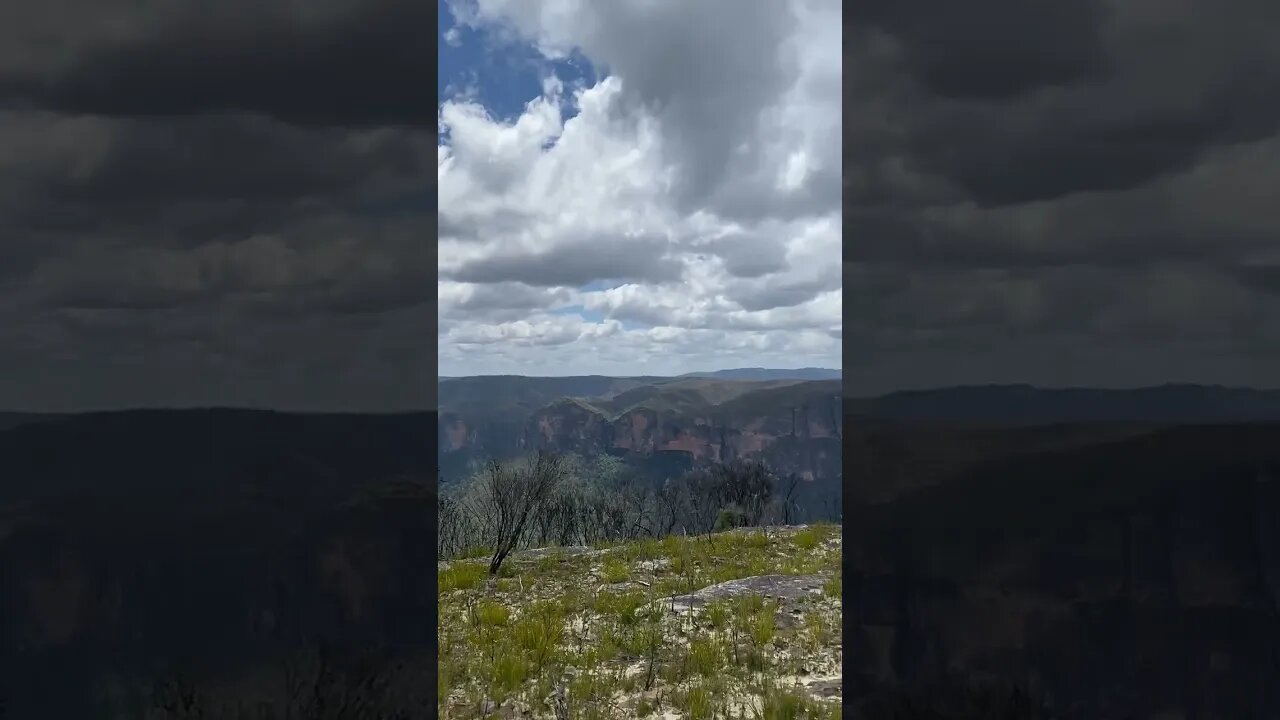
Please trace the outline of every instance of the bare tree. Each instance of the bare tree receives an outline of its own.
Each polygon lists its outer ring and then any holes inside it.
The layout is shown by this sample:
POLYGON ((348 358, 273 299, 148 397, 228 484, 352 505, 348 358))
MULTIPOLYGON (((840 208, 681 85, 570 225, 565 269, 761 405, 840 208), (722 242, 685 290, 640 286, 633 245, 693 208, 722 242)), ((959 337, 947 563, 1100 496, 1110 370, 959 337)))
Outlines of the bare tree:
POLYGON ((562 493, 557 503, 553 506, 556 532, 555 539, 558 545, 565 546, 572 544, 576 538, 581 537, 580 509, 580 503, 576 496, 568 493, 562 493))
POLYGON ((747 525, 759 525, 772 496, 774 477, 772 472, 763 461, 735 460, 728 463, 715 466, 712 473, 712 485, 714 494, 720 507, 731 506, 742 510, 747 525))
POLYGON ((684 514, 685 488, 681 481, 668 478, 658 490, 655 497, 658 534, 664 536, 673 534, 684 514))
POLYGON ((537 543, 543 545, 555 544, 558 532, 560 510, 565 500, 564 493, 562 492, 548 499, 539 513, 535 517, 532 531, 537 543))
POLYGON ((470 539, 469 520, 465 506, 456 499, 441 495, 437 501, 437 540, 438 559, 447 560, 458 556, 467 550, 470 539))
POLYGON ((577 504, 574 520, 579 536, 584 544, 591 544, 605 539, 607 522, 606 515, 597 497, 583 496, 577 504))
POLYGON ((593 492, 581 502, 579 517, 584 542, 590 543, 614 540, 627 537, 628 521, 628 509, 622 497, 617 492, 605 493, 597 490, 593 492))
POLYGON ((505 466, 496 461, 490 463, 482 477, 478 503, 487 520, 487 531, 493 552, 489 567, 489 575, 496 575, 503 561, 520 543, 533 518, 539 513, 568 475, 568 468, 560 456, 539 452, 525 467, 505 466))
POLYGON ((627 513, 626 537, 633 540, 643 534, 652 536, 654 532, 653 528, 654 524, 652 494, 639 484, 634 478, 630 478, 623 486, 620 496, 627 513))
POLYGON ((791 526, 797 507, 796 498, 800 489, 801 476, 796 473, 789 473, 781 482, 779 501, 783 524, 791 526))
POLYGON ((692 532, 696 534, 712 533, 721 504, 721 495, 716 477, 709 471, 697 469, 685 474, 682 480, 684 492, 685 507, 692 532))

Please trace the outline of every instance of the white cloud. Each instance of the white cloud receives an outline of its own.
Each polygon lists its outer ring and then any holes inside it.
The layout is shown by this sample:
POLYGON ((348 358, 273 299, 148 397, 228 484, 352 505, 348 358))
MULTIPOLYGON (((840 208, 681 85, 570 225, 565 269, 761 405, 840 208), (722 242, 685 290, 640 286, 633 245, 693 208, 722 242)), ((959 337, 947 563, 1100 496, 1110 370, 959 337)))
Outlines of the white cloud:
POLYGON ((504 123, 483 106, 483 92, 443 102, 440 108, 439 186, 440 370, 443 375, 487 373, 562 374, 595 372, 664 374, 737 365, 839 365, 841 308, 840 143, 840 3, 836 0, 743 4, 734 0, 676 1, 482 0, 452 4, 456 18, 476 28, 531 43, 550 59, 579 52, 593 63, 601 80, 575 89, 550 76, 518 117, 504 123))

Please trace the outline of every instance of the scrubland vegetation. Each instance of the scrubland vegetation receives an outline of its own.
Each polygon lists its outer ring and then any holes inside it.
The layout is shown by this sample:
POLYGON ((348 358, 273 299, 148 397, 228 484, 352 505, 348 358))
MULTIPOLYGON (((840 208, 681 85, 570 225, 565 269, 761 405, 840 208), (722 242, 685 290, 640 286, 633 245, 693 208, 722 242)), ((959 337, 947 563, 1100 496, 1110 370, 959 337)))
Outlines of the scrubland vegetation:
POLYGON ((466 480, 442 487, 438 500, 437 704, 423 704, 431 682, 420 658, 321 644, 270 664, 253 677, 262 690, 219 688, 172 671, 146 693, 149 710, 137 717, 191 720, 195 718, 365 720, 393 718, 546 718, 568 720, 619 718, 796 720, 841 717, 841 535, 837 524, 789 525, 798 478, 776 478, 764 464, 742 461, 697 469, 660 484, 645 483, 614 458, 537 454, 523 461, 488 464, 466 480))
POLYGON ((493 464, 440 500, 439 633, 439 705, 442 718, 543 717, 560 719, 629 718, 840 718, 841 634, 840 531, 833 523, 796 527, 776 524, 787 517, 788 490, 761 463, 739 462, 698 470, 652 489, 612 472, 608 459, 596 459, 597 482, 589 486, 577 481, 580 471, 564 458, 540 455, 518 466, 493 464))
POLYGON ((804 528, 740 529, 700 536, 675 536, 517 553, 491 577, 483 559, 442 563, 439 569, 439 686, 442 718, 486 717, 504 708, 512 716, 564 718, 669 717, 698 718, 840 718, 841 616, 839 528, 828 524, 804 528), (760 584, 738 587, 731 581, 760 577, 760 584))
POLYGON ((493 573, 512 549, 587 544, 679 535, 698 535, 737 527, 790 524, 796 515, 798 491, 804 481, 797 476, 776 477, 763 462, 739 460, 693 470, 658 483, 637 476, 619 460, 610 456, 586 457, 538 454, 524 461, 508 463, 491 462, 467 479, 442 488, 438 506, 438 556, 441 561, 488 551, 493 573))

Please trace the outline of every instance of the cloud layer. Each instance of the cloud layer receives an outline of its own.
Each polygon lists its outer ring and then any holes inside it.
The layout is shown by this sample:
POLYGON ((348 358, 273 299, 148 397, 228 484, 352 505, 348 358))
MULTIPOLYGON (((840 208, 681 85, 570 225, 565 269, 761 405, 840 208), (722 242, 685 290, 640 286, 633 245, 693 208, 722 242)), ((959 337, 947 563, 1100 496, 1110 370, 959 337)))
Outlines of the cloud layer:
POLYGON ((846 376, 854 393, 955 383, 1017 382, 1122 386, 1181 381, 1280 387, 1280 207, 1271 199, 1280 168, 1280 54, 1268 31, 1280 20, 1275 4, 1253 0, 1207 1, 1035 3, 995 0, 965 4, 921 0, 910 3, 855 3, 845 13, 844 169, 845 285, 851 295, 845 317, 852 360, 846 376))
POLYGON ((0 11, 0 346, 0 409, 79 409, 96 407, 226 405, 335 409, 419 408, 430 405, 434 304, 429 287, 435 230, 434 184, 429 173, 431 118, 424 79, 435 64, 435 45, 423 37, 434 22, 423 3, 400 0, 218 3, 215 7, 190 3, 60 0, 0 11))
POLYGON ((484 0, 450 5, 460 22, 515 43, 532 43, 548 60, 578 54, 590 61, 600 79, 572 85, 551 74, 517 118, 499 119, 473 96, 450 97, 438 108, 442 137, 438 148, 440 353, 441 374, 673 373, 739 365, 839 366, 842 295, 840 194, 840 5, 833 0, 743 5, 725 0, 697 3, 503 2, 484 0))

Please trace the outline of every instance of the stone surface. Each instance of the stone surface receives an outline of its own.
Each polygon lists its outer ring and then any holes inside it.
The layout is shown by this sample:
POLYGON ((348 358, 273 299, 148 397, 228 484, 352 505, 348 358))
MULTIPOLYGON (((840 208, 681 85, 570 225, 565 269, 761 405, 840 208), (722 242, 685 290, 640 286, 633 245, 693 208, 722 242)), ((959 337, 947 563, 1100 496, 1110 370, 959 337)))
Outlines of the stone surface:
POLYGON ((665 598, 661 601, 678 612, 703 606, 712 601, 749 595, 759 595, 767 599, 788 600, 799 600, 822 595, 824 578, 816 575, 764 575, 729 581, 706 587, 692 593, 665 598))

